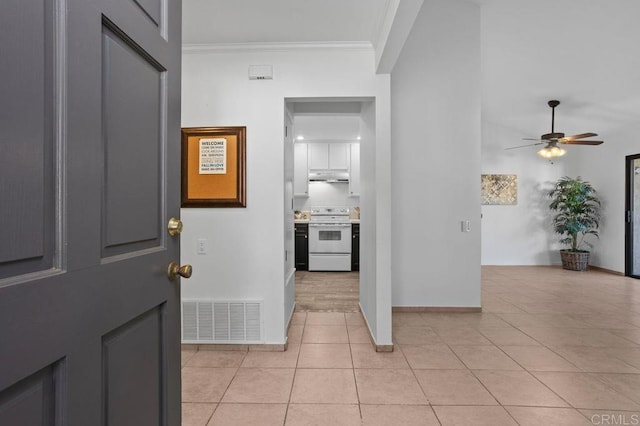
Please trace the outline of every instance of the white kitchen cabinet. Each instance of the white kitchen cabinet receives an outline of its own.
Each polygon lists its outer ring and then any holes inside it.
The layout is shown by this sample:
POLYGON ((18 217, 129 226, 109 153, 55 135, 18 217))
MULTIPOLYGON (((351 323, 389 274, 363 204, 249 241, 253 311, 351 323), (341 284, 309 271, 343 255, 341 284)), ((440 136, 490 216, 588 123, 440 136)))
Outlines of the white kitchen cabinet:
POLYGON ((345 143, 328 143, 329 153, 329 169, 334 170, 345 170, 345 171, 349 169, 349 144, 345 143))
POLYGON ((349 196, 360 196, 360 153, 360 143, 354 143, 349 146, 350 150, 349 179, 349 196))
POLYGON ((308 176, 309 172, 308 161, 308 144, 304 143, 294 143, 294 181, 293 196, 308 196, 309 186, 308 176))
POLYGON ((308 166, 310 170, 324 170, 328 169, 329 159, 328 144, 324 143, 309 143, 308 146, 308 157, 309 159, 308 166))
POLYGON ((345 143, 310 143, 308 153, 310 170, 338 170, 345 171, 349 169, 349 144, 345 143))

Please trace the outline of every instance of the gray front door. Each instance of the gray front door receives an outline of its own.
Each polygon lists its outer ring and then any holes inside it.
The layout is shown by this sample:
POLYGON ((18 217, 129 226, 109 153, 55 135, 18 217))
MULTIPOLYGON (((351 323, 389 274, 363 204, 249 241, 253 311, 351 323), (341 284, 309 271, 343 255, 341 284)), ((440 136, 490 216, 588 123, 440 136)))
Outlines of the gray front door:
POLYGON ((179 236, 168 236, 167 219, 179 216, 180 82, 181 5, 179 0, 2 0, 0 15, 0 271, 0 426, 71 425, 83 426, 180 425, 180 398, 179 283, 167 279, 167 265, 179 258, 179 236))

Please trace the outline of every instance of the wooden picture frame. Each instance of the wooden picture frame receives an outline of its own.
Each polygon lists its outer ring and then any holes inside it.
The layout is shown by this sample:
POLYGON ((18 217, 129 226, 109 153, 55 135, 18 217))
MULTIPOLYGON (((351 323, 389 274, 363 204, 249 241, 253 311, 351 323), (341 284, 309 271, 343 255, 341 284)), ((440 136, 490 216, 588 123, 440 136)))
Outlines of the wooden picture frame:
POLYGON ((189 127, 181 129, 181 207, 246 207, 246 127, 189 127))

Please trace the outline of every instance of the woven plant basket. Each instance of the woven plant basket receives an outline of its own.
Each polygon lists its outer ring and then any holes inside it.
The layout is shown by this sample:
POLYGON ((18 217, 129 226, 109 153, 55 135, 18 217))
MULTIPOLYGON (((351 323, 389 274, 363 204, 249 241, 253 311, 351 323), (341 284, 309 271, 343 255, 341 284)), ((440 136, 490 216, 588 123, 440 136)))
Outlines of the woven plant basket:
POLYGON ((574 252, 567 250, 560 250, 562 265, 564 269, 577 271, 586 271, 588 263, 589 257, 590 252, 586 251, 580 252, 574 252))

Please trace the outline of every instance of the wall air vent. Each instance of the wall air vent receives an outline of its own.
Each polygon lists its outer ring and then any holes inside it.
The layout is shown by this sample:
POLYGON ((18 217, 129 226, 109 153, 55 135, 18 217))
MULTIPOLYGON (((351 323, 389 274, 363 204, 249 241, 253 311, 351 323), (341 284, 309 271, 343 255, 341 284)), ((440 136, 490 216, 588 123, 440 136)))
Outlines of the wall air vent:
POLYGON ((262 306, 262 301, 224 301, 202 300, 183 300, 182 305, 182 343, 262 343, 262 320, 261 316, 262 306))

